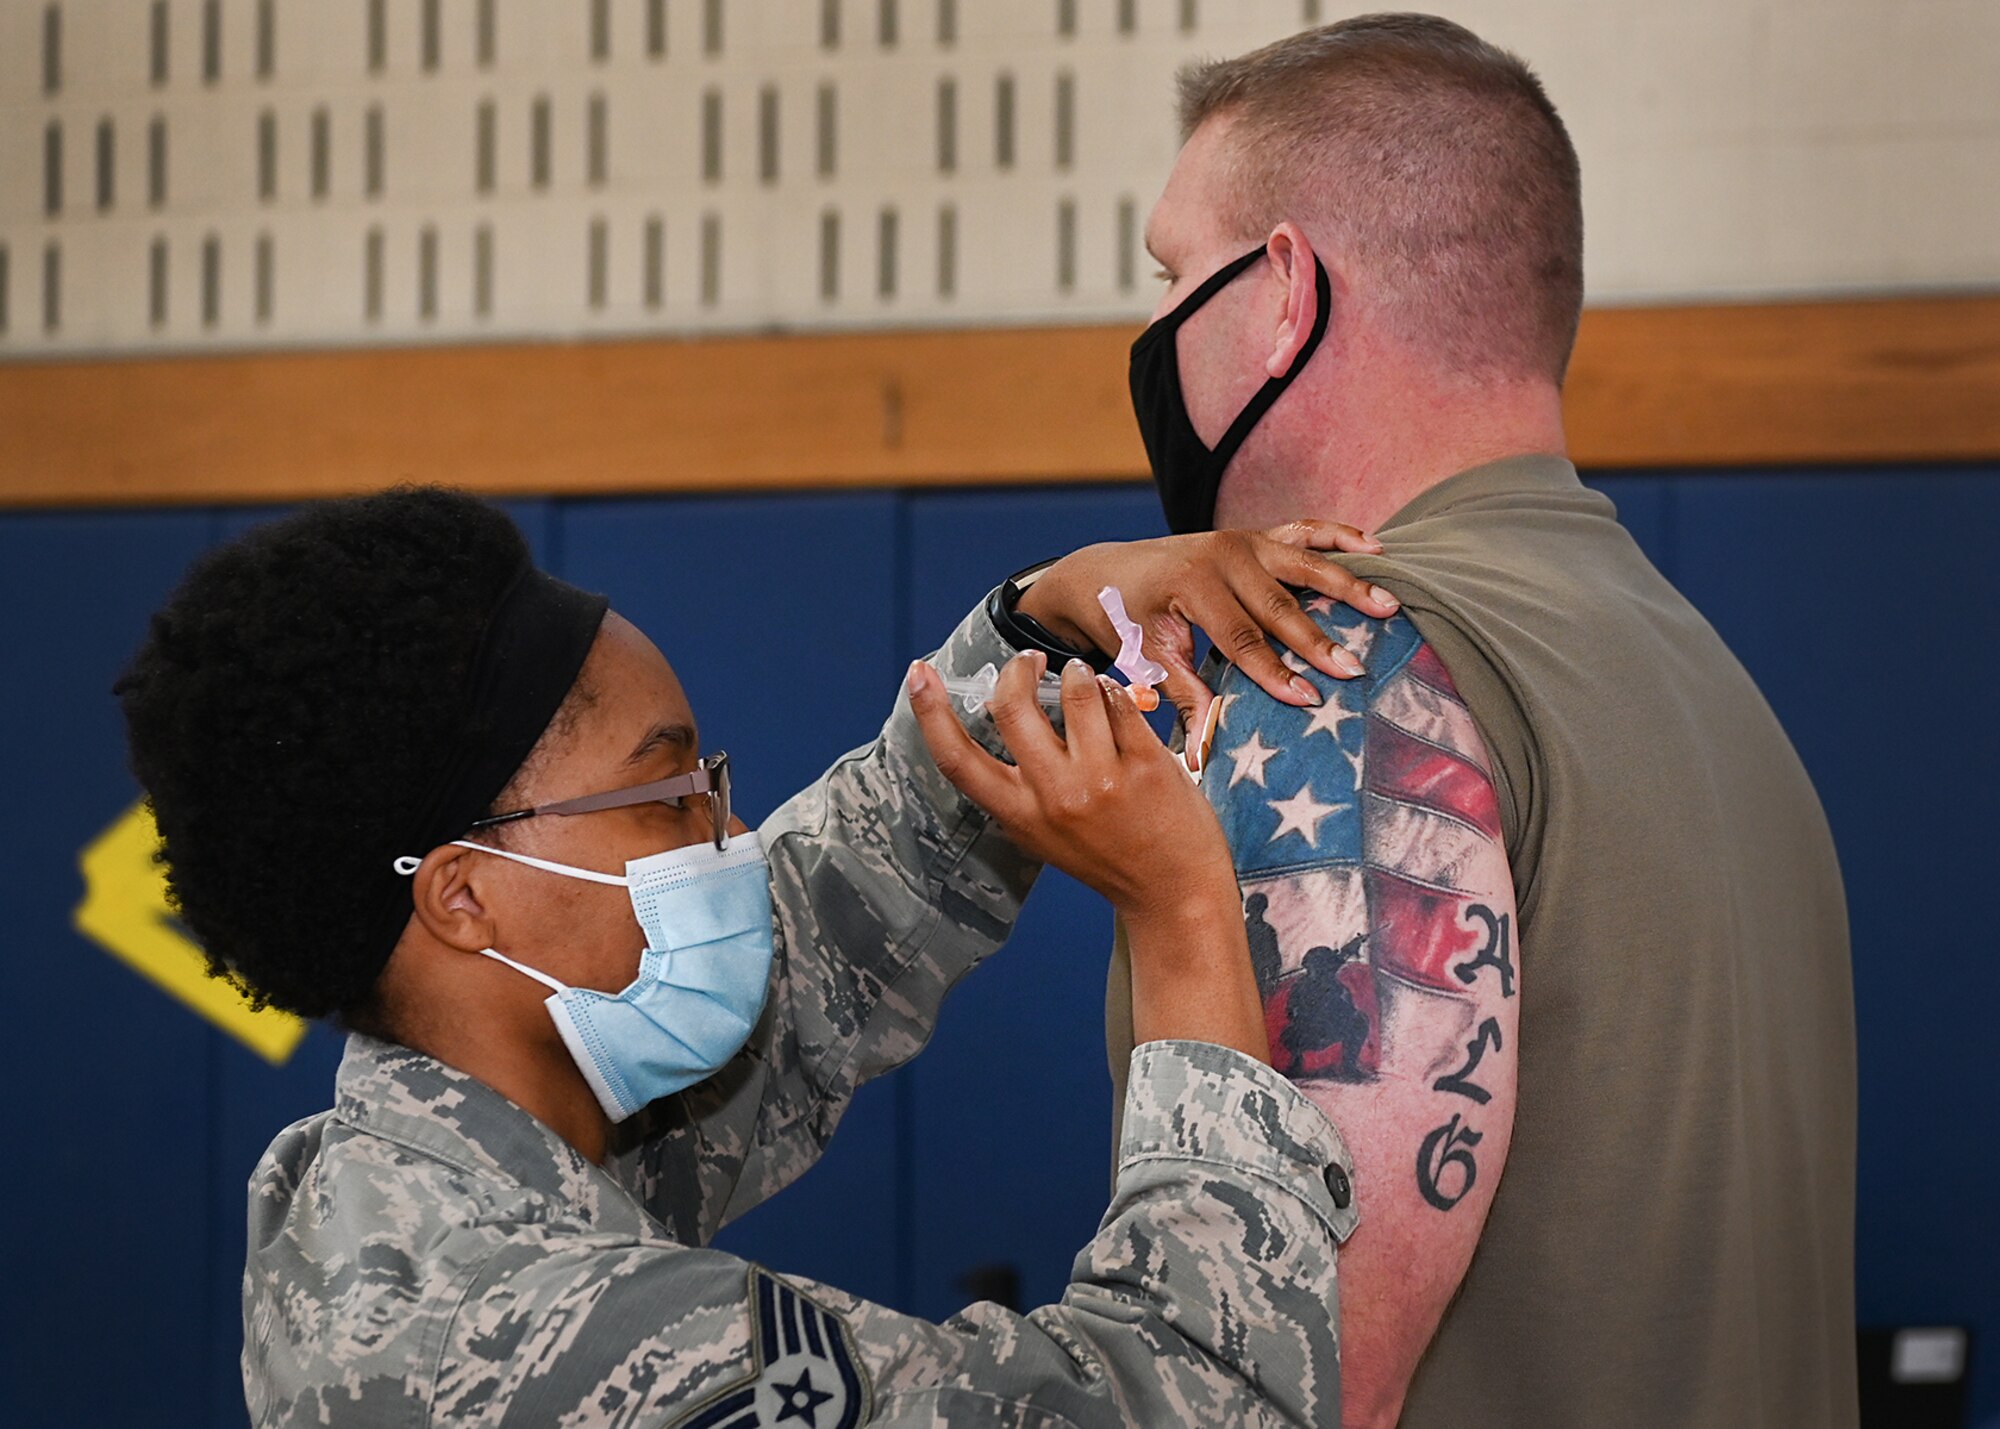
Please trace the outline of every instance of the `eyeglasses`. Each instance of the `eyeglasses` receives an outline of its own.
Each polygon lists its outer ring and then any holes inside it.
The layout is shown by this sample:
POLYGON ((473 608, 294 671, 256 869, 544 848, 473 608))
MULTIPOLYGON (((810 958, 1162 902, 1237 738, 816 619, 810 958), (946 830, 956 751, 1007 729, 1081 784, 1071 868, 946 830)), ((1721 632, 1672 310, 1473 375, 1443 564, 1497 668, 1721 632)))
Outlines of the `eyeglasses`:
POLYGON ((545 815, 573 815, 659 802, 675 808, 684 808, 691 797, 700 796, 705 799, 715 847, 721 850, 725 846, 730 818, 730 779, 728 754, 719 751, 699 761, 694 772, 608 792, 564 800, 486 817, 471 824, 467 832, 545 815))

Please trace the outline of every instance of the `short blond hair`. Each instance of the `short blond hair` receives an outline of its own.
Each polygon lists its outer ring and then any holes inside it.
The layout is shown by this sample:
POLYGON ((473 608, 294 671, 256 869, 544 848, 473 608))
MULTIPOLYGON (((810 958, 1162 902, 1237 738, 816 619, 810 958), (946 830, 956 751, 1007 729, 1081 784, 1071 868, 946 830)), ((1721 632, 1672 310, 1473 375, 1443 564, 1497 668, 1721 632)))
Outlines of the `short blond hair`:
POLYGON ((1252 242, 1286 218, 1336 243, 1380 279, 1383 303, 1404 338, 1464 373, 1564 378, 1582 306, 1582 219, 1578 160, 1563 123, 1528 64, 1454 23, 1428 14, 1376 14, 1305 31, 1238 58, 1192 64, 1179 74, 1179 111, 1184 140, 1212 116, 1230 118, 1237 206, 1230 218, 1252 242))

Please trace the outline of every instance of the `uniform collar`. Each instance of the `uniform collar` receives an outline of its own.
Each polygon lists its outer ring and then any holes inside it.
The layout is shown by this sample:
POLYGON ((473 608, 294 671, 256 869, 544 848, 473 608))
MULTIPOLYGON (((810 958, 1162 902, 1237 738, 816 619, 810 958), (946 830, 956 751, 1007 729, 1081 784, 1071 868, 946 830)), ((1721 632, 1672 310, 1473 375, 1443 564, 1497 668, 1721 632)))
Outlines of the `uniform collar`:
POLYGON ((1421 492, 1378 528, 1386 532, 1479 499, 1505 494, 1582 492, 1583 488, 1575 466, 1566 458, 1552 454, 1525 454, 1496 460, 1462 471, 1421 492))
POLYGON ((422 1052, 360 1034, 350 1034, 335 1080, 335 1118, 362 1131, 396 1143, 482 1179, 503 1182, 552 1198, 596 1229, 634 1232, 651 1220, 626 1189, 530 1113, 479 1080, 422 1052))

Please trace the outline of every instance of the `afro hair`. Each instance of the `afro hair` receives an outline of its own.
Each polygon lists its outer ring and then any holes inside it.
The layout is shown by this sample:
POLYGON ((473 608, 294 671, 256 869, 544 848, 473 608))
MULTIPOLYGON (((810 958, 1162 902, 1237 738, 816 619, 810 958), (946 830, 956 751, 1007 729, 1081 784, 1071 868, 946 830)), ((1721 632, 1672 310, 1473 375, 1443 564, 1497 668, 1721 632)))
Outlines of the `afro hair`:
POLYGON ((462 693, 489 619, 509 583, 529 558, 523 537, 504 512, 467 494, 437 487, 400 487, 380 494, 316 504, 208 553, 194 565, 152 621, 148 637, 113 690, 123 705, 133 771, 148 796, 161 837, 171 905, 205 950, 212 973, 234 979, 258 1002, 311 1018, 338 1014, 352 1025, 374 1020, 371 990, 391 948, 381 946, 370 900, 410 823, 412 807, 451 748, 462 693))

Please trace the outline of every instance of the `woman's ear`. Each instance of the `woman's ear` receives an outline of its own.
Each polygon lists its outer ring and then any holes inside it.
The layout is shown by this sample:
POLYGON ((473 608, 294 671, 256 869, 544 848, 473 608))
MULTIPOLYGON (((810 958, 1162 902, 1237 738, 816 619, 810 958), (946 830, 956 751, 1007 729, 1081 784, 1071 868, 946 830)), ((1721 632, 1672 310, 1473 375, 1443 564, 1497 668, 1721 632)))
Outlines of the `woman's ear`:
POLYGON ((1309 339, 1319 315, 1319 293, 1316 279, 1317 267, 1309 240, 1296 225, 1286 220, 1271 232, 1266 250, 1274 282, 1283 282, 1282 306, 1266 365, 1268 377, 1280 378, 1290 371, 1309 339))
POLYGON ((416 919, 435 940, 461 951, 476 952, 494 945, 495 925, 479 893, 483 862, 469 850, 453 845, 443 845, 424 857, 412 878, 412 892, 416 919))

